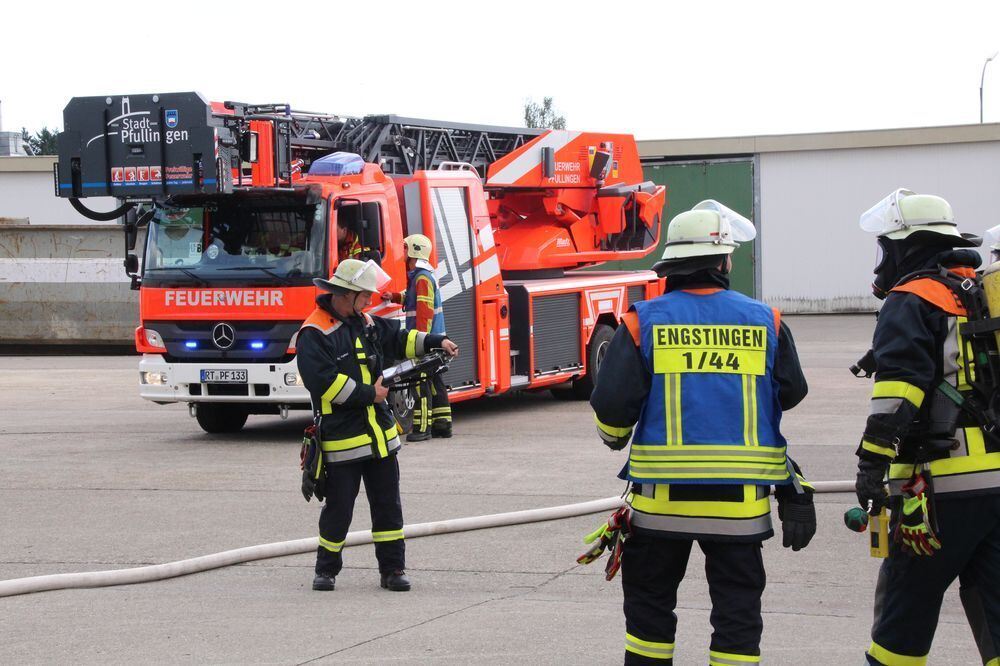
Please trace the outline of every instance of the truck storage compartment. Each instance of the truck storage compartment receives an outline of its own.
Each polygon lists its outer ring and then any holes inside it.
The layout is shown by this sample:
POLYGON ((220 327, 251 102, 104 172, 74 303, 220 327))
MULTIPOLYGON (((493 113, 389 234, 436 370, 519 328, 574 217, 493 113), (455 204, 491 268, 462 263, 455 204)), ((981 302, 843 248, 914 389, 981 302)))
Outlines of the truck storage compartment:
POLYGON ((580 343, 580 293, 566 293, 550 295, 536 295, 532 297, 532 339, 533 351, 532 355, 534 376, 582 367, 580 343))
POLYGON ((512 374, 531 377, 581 368, 580 324, 581 320, 579 292, 555 294, 530 294, 524 285, 508 285, 511 315, 510 335, 513 364, 512 374))

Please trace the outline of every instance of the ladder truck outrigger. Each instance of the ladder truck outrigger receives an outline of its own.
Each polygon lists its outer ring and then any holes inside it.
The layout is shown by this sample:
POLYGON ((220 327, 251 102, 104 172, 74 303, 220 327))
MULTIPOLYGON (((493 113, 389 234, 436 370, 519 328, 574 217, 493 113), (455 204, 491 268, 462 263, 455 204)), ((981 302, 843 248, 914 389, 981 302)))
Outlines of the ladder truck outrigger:
MULTIPOLYGON (((309 396, 300 379, 295 361, 295 335, 318 295, 311 279, 331 276, 338 259, 337 224, 345 225, 375 254, 398 292, 407 285, 403 237, 420 232, 432 239, 447 331, 463 352, 444 375, 452 402, 522 390, 550 389, 559 398, 588 398, 605 350, 622 315, 632 303, 661 294, 664 283, 651 271, 579 271, 606 261, 645 257, 657 247, 665 188, 644 181, 636 144, 631 135, 484 126, 387 116, 348 117, 295 111, 283 104, 210 103, 194 92, 73 98, 66 107, 55 173, 55 191, 91 220, 122 220, 126 239, 125 268, 139 294, 139 324, 135 332, 141 397, 160 404, 184 402, 206 432, 238 432, 250 414, 287 414, 290 409, 309 409, 309 396), (112 211, 95 212, 82 201, 89 197, 114 197, 120 205, 112 211), (142 228, 147 230, 141 261, 134 249, 142 228)), ((412 396, 393 394, 394 406, 405 429, 410 416, 412 396)), ((402 318, 400 305, 378 302, 370 313, 402 318)))

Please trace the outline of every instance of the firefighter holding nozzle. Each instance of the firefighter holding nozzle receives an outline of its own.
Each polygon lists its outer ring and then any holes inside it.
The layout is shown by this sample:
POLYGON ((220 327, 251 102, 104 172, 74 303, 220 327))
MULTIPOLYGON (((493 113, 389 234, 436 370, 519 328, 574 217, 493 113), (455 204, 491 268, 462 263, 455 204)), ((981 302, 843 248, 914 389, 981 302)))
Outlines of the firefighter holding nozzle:
POLYGON ((410 582, 405 574, 405 552, 399 482, 399 469, 396 456, 401 446, 396 420, 386 399, 389 391, 383 384, 382 375, 385 358, 417 358, 438 347, 453 357, 458 355, 458 347, 444 336, 403 329, 399 322, 363 313, 375 293, 382 291, 391 279, 374 261, 342 260, 330 280, 317 279, 313 282, 325 293, 317 297, 317 307, 300 329, 296 342, 298 369, 310 396, 316 421, 303 448, 303 493, 308 501, 312 495, 325 502, 319 521, 319 541, 313 590, 334 590, 335 578, 342 569, 342 550, 351 521, 355 500, 363 479, 372 517, 372 534, 383 587, 393 591, 409 591, 410 582))

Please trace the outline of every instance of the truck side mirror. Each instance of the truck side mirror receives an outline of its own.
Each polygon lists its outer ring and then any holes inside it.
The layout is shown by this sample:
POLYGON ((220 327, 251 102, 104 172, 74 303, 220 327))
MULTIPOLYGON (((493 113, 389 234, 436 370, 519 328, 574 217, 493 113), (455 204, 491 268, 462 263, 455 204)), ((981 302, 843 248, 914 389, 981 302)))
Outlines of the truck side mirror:
POLYGON ((143 211, 141 206, 130 208, 125 214, 122 219, 123 227, 125 234, 126 251, 131 251, 135 249, 139 228, 147 226, 154 213, 153 207, 143 211))
POLYGON ((124 261, 124 266, 126 273, 130 275, 138 273, 139 267, 139 261, 137 255, 133 253, 128 253, 124 261))
POLYGON ((138 234, 138 226, 133 220, 132 222, 126 221, 124 229, 125 233, 125 238, 126 250, 130 252, 134 250, 136 246, 138 234))
POLYGON ((590 177, 596 180, 602 180, 606 167, 610 159, 610 153, 603 151, 596 151, 590 170, 590 177))

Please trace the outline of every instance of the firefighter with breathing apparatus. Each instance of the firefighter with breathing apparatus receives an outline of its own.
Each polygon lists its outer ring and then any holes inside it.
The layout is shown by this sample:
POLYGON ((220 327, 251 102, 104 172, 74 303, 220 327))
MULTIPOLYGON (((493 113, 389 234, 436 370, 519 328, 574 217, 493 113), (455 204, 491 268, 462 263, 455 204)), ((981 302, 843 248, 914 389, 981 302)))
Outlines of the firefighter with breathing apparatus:
POLYGON ((1000 290, 984 289, 975 269, 980 265, 979 238, 959 233, 950 204, 941 197, 899 189, 865 212, 860 218, 861 229, 877 235, 880 254, 874 273, 873 294, 884 300, 875 329, 869 370, 875 378, 866 426, 859 446, 856 488, 860 505, 876 516, 886 504, 891 508, 891 540, 876 586, 875 618, 866 662, 873 665, 923 664, 927 661, 944 593, 957 576, 961 580, 961 597, 985 662, 996 666, 1000 644, 1000 441, 996 427, 996 333, 988 319, 987 290, 995 309, 1000 309, 1000 290))
POLYGON ((585 540, 595 545, 577 561, 588 564, 609 548, 608 578, 615 574, 620 558, 626 627, 625 663, 672 664, 675 641, 677 588, 684 576, 693 542, 697 540, 706 557, 706 573, 712 602, 711 621, 713 628, 708 663, 727 666, 760 663, 761 597, 765 584, 761 542, 773 535, 769 494, 775 485, 785 547, 806 548, 817 528, 811 488, 789 457, 779 425, 782 411, 793 408, 808 392, 791 333, 775 309, 729 289, 730 256, 739 244, 757 235, 751 222, 718 202, 707 199, 669 223, 663 259, 653 269, 667 277, 667 293, 652 300, 635 303, 622 319, 603 361, 591 399, 600 438, 614 451, 632 444, 621 477, 630 483, 625 506, 585 540))
POLYGON ((319 541, 313 590, 332 590, 342 566, 342 550, 351 521, 355 500, 363 479, 372 517, 372 534, 383 587, 395 591, 408 591, 411 585, 405 574, 403 526, 399 486, 399 469, 396 455, 400 447, 399 432, 382 380, 385 358, 417 358, 433 348, 442 348, 454 358, 459 348, 444 336, 403 329, 397 321, 364 314, 374 294, 385 289, 390 279, 374 261, 342 260, 330 280, 315 279, 316 286, 326 293, 317 297, 317 307, 298 332, 296 343, 298 370, 311 397, 316 422, 304 441, 302 492, 308 501, 314 494, 320 500, 326 500, 319 519, 319 541))

